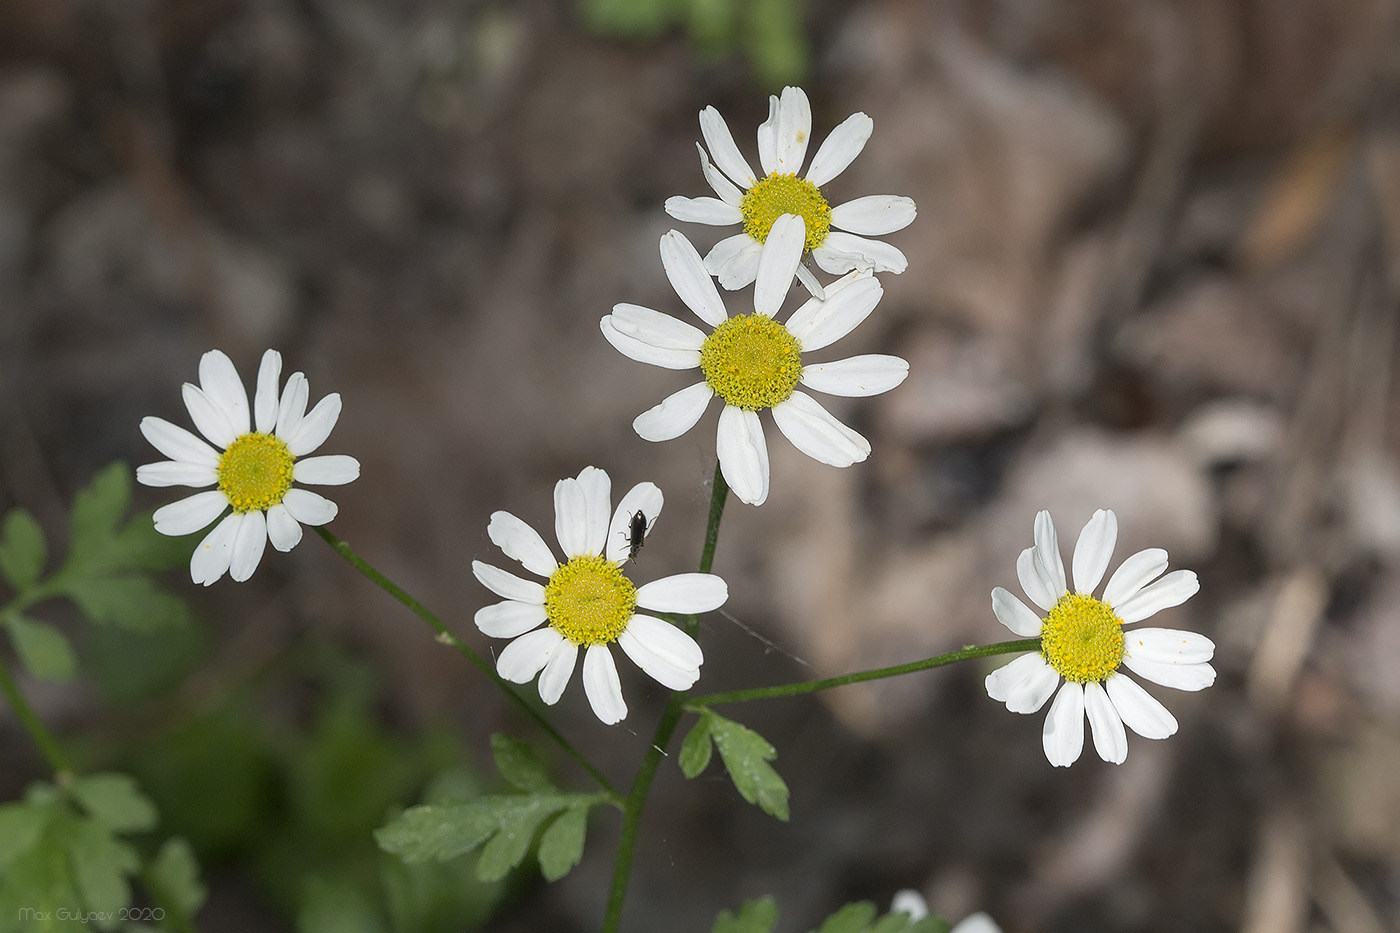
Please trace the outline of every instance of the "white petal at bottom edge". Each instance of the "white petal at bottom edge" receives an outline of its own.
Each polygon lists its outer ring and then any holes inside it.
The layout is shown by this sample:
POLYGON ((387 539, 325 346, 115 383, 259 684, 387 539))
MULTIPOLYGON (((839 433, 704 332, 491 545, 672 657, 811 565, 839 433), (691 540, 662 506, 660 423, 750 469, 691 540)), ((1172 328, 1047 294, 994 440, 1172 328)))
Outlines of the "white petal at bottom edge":
POLYGON ((928 916, 929 909, 925 900, 919 892, 911 889, 902 889, 893 894, 889 913, 905 913, 912 921, 918 921, 928 916))
POLYGON ((717 455, 725 481, 740 500, 751 505, 760 505, 766 500, 769 490, 769 462, 762 426, 756 413, 726 405, 720 415, 717 433, 717 455))
POLYGON ((656 406, 638 416, 633 422, 633 428, 642 439, 654 442, 671 440, 686 433, 702 416, 714 394, 709 385, 701 382, 672 394, 656 406))
POLYGON ((618 645, 637 666, 660 684, 674 691, 688 690, 698 680, 699 668, 682 666, 652 650, 652 646, 636 636, 632 631, 632 624, 617 640, 618 645))
POLYGON ((553 705, 558 702, 571 676, 575 666, 579 647, 564 637, 561 643, 553 652, 540 677, 538 687, 541 698, 547 705, 553 705))
POLYGON ((178 536, 192 533, 206 527, 229 507, 228 499, 222 491, 213 490, 192 495, 161 507, 153 513, 155 531, 165 535, 178 536))
POLYGON ((871 449, 868 441, 864 437, 835 418, 811 396, 795 390, 789 398, 772 409, 774 420, 779 429, 798 450, 819 462, 842 468, 864 461, 869 455, 871 449))
POLYGON ((338 506, 329 499, 308 490, 294 488, 287 491, 280 503, 285 506, 292 517, 303 524, 315 526, 323 525, 333 520, 338 513, 338 506))
POLYGON ((1066 682, 1057 694, 1045 721, 1042 738, 1043 748, 1049 762, 1056 767, 1066 767, 1074 763, 1082 753, 1084 724, 1084 690, 1078 683, 1066 682))
POLYGON ((277 551, 287 552, 294 548, 302 538, 303 533, 301 525, 291 515, 284 505, 278 504, 268 509, 266 518, 269 541, 277 551))
POLYGON ((970 915, 953 927, 950 933, 1004 933, 988 914, 980 912, 970 915))
POLYGON ((268 539, 265 515, 261 510, 254 510, 246 513, 234 541, 230 565, 230 577, 237 582, 243 582, 250 578, 258 565, 265 550, 268 539))
POLYGON ((584 661, 583 679, 585 691, 594 712, 604 724, 615 724, 627 716, 627 707, 623 699, 618 675, 610 650, 604 645, 591 645, 586 649, 584 661))
POLYGON ((1127 752, 1127 740, 1123 722, 1103 687, 1097 683, 1084 684, 1085 711, 1089 721, 1094 746, 1101 759, 1108 763, 1120 764, 1125 760, 1127 752))
POLYGON ((544 628, 521 635, 505 646, 497 660, 497 673, 503 678, 511 682, 521 684, 528 683, 545 667, 560 644, 566 641, 562 635, 552 628, 544 628))
POLYGON ((1208 663, 1184 664, 1166 663, 1135 657, 1129 654, 1124 656, 1123 665, 1147 680, 1165 686, 1187 691, 1199 691, 1212 685, 1216 677, 1215 669, 1208 663))
POLYGON ((693 572, 668 576, 643 585, 636 592, 636 603, 639 607, 660 612, 695 613, 710 611, 720 606, 727 600, 728 592, 726 582, 714 574, 693 572))
POLYGON ((1163 739, 1175 734, 1179 724, 1170 712, 1130 677, 1116 672, 1105 683, 1106 692, 1126 726, 1142 737, 1149 739, 1163 739))
POLYGON ((474 621, 480 631, 489 637, 504 638, 515 638, 543 624, 547 619, 547 613, 543 604, 532 604, 508 599, 501 602, 482 607, 474 615, 474 621))
POLYGON ((1049 669, 1049 666, 1038 652, 1033 652, 1018 657, 988 674, 984 682, 988 694, 992 699, 1005 703, 1015 690, 1033 677, 1042 669, 1049 669))
POLYGON ((244 517, 242 513, 229 513, 197 546, 192 557, 190 568, 193 582, 205 586, 211 585, 228 571, 232 558, 235 540, 244 517))

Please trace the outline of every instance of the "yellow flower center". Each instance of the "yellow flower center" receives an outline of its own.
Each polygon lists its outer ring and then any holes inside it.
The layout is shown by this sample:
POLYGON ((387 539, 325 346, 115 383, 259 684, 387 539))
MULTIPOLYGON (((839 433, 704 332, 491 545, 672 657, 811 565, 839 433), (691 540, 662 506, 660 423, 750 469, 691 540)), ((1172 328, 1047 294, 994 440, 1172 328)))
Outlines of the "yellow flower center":
POLYGON ((701 349, 700 367, 707 383, 727 404, 750 411, 773 407, 791 396, 802 374, 800 342, 782 325, 766 315, 746 314, 727 319, 706 339, 701 349))
POLYGON ((284 441, 273 435, 254 432, 241 435, 231 442, 220 457, 217 465, 218 487, 227 497, 235 512, 240 513, 267 509, 281 502, 292 483, 294 459, 284 441))
POLYGON ((1117 670, 1124 656, 1125 644, 1121 621, 1107 603, 1080 593, 1068 593, 1059 599, 1046 616, 1042 629, 1042 654, 1053 669, 1069 681, 1079 683, 1101 683, 1117 670))
POLYGON ((586 646, 611 643, 617 639, 627 627, 636 607, 636 588, 622 573, 619 564, 600 556, 588 554, 574 557, 554 571, 545 585, 545 606, 550 625, 575 645, 586 646))
POLYGON ((809 251, 820 245, 827 237, 831 224, 831 208, 816 185, 793 174, 779 174, 773 173, 755 183, 743 196, 740 206, 746 234, 761 244, 765 241, 774 222, 783 214, 792 214, 803 218, 806 231, 805 250, 809 251))

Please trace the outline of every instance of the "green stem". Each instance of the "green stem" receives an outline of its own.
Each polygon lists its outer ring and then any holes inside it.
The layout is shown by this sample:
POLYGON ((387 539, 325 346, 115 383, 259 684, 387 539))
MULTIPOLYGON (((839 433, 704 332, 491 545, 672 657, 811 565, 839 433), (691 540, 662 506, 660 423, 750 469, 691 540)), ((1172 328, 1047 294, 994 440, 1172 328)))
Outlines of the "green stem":
POLYGON ((918 661, 882 668, 852 673, 824 679, 704 695, 691 698, 685 706, 694 712, 714 705, 807 694, 861 682, 897 676, 938 667, 965 660, 1002 654, 1041 650, 1041 641, 1038 637, 960 649, 918 661))
POLYGON ((615 797, 619 794, 599 769, 571 743, 527 700, 500 677, 489 662, 455 636, 442 621, 419 602, 365 561, 344 542, 319 525, 313 529, 342 557, 363 575, 428 624, 437 632, 439 641, 454 648, 479 669, 571 757, 593 777, 602 788, 615 797))
MULTIPOLYGON (((658 723, 649 747, 635 777, 624 806, 624 819, 603 928, 604 933, 617 933, 631 870, 643 807, 652 782, 686 705, 684 692, 675 692, 672 696, 658 723)), ((719 527, 729 490, 718 463, 714 473, 711 505, 699 569, 704 573, 711 572, 718 539, 719 527)), ((698 616, 686 616, 685 630, 693 637, 698 627, 698 616)))
POLYGON ((67 776, 71 776, 74 770, 70 760, 24 698, 6 665, 0 660, 0 692, 4 693, 13 710, 56 774, 56 780, 60 785, 64 784, 67 776))

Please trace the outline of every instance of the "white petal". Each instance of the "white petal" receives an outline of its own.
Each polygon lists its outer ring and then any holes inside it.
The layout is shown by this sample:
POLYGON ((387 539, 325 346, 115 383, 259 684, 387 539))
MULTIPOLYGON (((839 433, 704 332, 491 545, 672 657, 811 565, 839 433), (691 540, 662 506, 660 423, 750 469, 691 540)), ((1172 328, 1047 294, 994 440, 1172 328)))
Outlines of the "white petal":
POLYGON ((746 189, 756 182, 756 176, 740 152, 724 119, 713 106, 709 106, 700 112, 699 119, 703 138, 716 165, 735 182, 741 187, 746 189))
POLYGON ((659 612, 698 613, 713 610, 724 604, 728 595, 727 585, 724 580, 714 574, 704 573, 683 573, 662 578, 643 585, 636 590, 636 602, 639 607, 659 612))
POLYGON ((699 366, 700 350, 705 340, 705 334, 690 324, 652 309, 626 303, 614 305, 613 313, 601 319, 601 327, 604 335, 613 346, 629 358, 671 369, 691 369, 699 366))
POLYGON ((717 327, 727 319, 727 311, 712 278, 705 268, 703 261, 690 241, 678 231, 671 230, 661 238, 660 249, 663 265, 671 285, 684 304, 702 320, 713 327, 717 327))
POLYGON ((699 666, 693 667, 681 666, 651 650, 651 646, 640 640, 632 631, 632 626, 635 622, 635 618, 617 640, 618 645, 637 666, 659 683, 671 690, 688 690, 699 679, 699 666))
POLYGON ((254 405, 254 423, 256 431, 260 433, 271 433, 275 429, 279 400, 278 392, 282 361, 280 353, 269 348, 263 355, 259 368, 254 405))
POLYGON ((838 125, 826 138, 817 150, 806 176, 806 180, 819 187, 823 186, 836 177, 859 155, 873 131, 873 121, 865 113, 857 112, 838 125))
POLYGON ((588 553, 590 544, 588 532, 585 495, 577 480, 572 478, 566 478, 557 482, 554 489, 555 527, 556 537, 566 559, 588 553))
POLYGON ((1037 651, 1019 656, 988 674, 985 679, 985 687, 989 696, 993 699, 1005 703, 1014 691, 1033 678, 1043 669, 1049 669, 1053 671, 1037 651))
POLYGON ((257 566, 265 550, 268 538, 265 516, 261 510, 253 510, 246 513, 234 541, 230 565, 230 577, 237 582, 243 582, 250 578, 257 566))
POLYGON ((653 617, 639 614, 630 619, 626 632, 645 645, 650 651, 680 668, 699 668, 705 659, 701 648, 693 638, 677 626, 653 617))
POLYGON ((237 436, 249 432, 250 422, 248 403, 246 390, 231 360, 222 351, 210 350, 202 356, 199 366, 200 387, 206 396, 221 412, 237 436))
POLYGON ((637 434, 645 440, 657 442, 673 439, 684 434, 700 419, 714 394, 707 383, 701 382, 672 394, 656 406, 634 419, 633 426, 637 434))
POLYGON ((1003 587, 995 587, 991 594, 992 606, 996 618, 1015 634, 1024 637, 1035 637, 1040 634, 1043 621, 1018 598, 1003 587))
POLYGON ((1068 592, 1062 559, 1059 551, 1057 535, 1053 520, 1048 511, 1042 510, 1037 514, 1034 525, 1035 550, 1035 558, 1057 600, 1068 592))
POLYGON ((553 705, 558 702, 572 674, 577 660, 578 646, 561 636, 560 644, 553 648, 551 655, 539 679, 538 688, 541 699, 548 705, 553 705))
POLYGON ((284 505, 279 503, 268 509, 266 521, 269 540, 275 549, 282 552, 288 552, 298 544, 303 534, 301 526, 291 515, 284 505))
POLYGON ((953 927, 950 933, 1003 933, 1000 927, 985 913, 980 912, 970 915, 953 927))
POLYGON ((779 98, 775 95, 770 95, 769 102, 769 114, 767 120, 758 127, 757 138, 761 166, 765 174, 772 174, 777 168, 776 130, 779 117, 779 98))
POLYGON ((789 86, 784 88, 779 102, 778 119, 774 133, 776 164, 774 171, 785 174, 796 174, 802 167, 809 141, 811 130, 811 114, 809 100, 801 88, 789 86))
POLYGON ((666 199, 664 207, 667 214, 678 221, 719 226, 724 226, 742 223, 743 217, 738 208, 719 199, 708 197, 689 198, 680 196, 673 196, 666 199))
POLYGON ((156 509, 153 516, 155 530, 164 535, 177 536, 188 534, 205 527, 215 520, 229 505, 227 497, 221 491, 213 490, 192 495, 156 509))
POLYGON ((309 399, 309 384, 304 374, 298 372, 291 375, 283 389, 277 413, 275 431, 278 437, 285 439, 296 431, 304 417, 309 399))
POLYGON ((497 673, 503 678, 513 683, 522 684, 530 682, 548 663, 555 650, 566 639, 552 628, 544 628, 522 634, 506 645, 497 659, 497 673))
POLYGON ((1119 765, 1125 760, 1127 751, 1127 739, 1122 720, 1102 686, 1093 682, 1083 685, 1085 709, 1090 726, 1094 746, 1101 759, 1119 765))
POLYGON ((1142 588, 1133 596, 1113 608, 1116 613, 1126 625, 1148 618, 1163 609, 1179 605, 1199 591, 1199 582, 1195 572, 1187 570, 1178 570, 1167 574, 1160 579, 1142 588))
POLYGON ((776 315, 791 288, 803 252, 805 239, 805 224, 802 218, 791 214, 783 214, 774 222, 762 247, 757 268, 754 297, 754 306, 757 313, 770 317, 776 315))
POLYGON ((1040 608, 1047 611, 1059 600, 1035 558, 1035 547, 1030 547, 1021 552, 1017 561, 1018 578, 1026 595, 1040 608))
POLYGON ((160 452, 172 460, 210 467, 217 466, 219 454, 205 442, 187 430, 161 418, 147 416, 140 421, 140 430, 144 437, 160 452))
POLYGON ((1107 693, 1124 723, 1137 734, 1147 739, 1164 739, 1176 733, 1179 724, 1169 711, 1132 679, 1120 673, 1113 673, 1105 683, 1107 693))
POLYGON ((294 457, 301 457, 314 451, 322 445, 337 422, 342 408, 341 396, 337 393, 331 393, 322 399, 297 425, 294 432, 289 434, 279 430, 279 435, 287 443, 288 449, 294 457))
POLYGON ((1084 709, 1084 692, 1079 684, 1067 681, 1057 694, 1045 721, 1042 738, 1045 754, 1052 765, 1066 767, 1074 763, 1080 755, 1083 745, 1084 709))
POLYGON ((1152 548, 1135 553, 1124 561, 1111 577, 1103 595, 1104 600, 1116 609, 1120 604, 1135 595, 1143 586, 1163 573, 1168 565, 1168 554, 1164 549, 1152 548))
POLYGON ((833 226, 852 233, 869 236, 880 236, 900 230, 912 223, 916 216, 916 206, 913 200, 906 197, 886 195, 873 195, 858 198, 834 207, 831 213, 831 222, 833 226))
POLYGON ((653 483, 644 482, 636 485, 624 495, 612 517, 607 532, 607 544, 606 555, 609 560, 620 561, 627 558, 630 548, 630 526, 633 516, 640 511, 646 520, 643 535, 644 539, 650 532, 661 512, 664 502, 662 491, 653 483))
POLYGON ((297 460, 294 465, 294 480, 299 483, 314 485, 342 485, 353 481, 360 476, 360 464, 355 458, 345 455, 324 455, 297 460))
POLYGON ((523 603, 544 606, 544 586, 534 581, 526 580, 499 568, 474 559, 471 566, 476 579, 494 593, 506 599, 523 603))
POLYGON ((615 724, 627 716, 627 708, 622 696, 619 678, 609 649, 604 645, 590 645, 585 652, 583 679, 585 691, 594 712, 604 724, 615 724))
POLYGON ((824 271, 833 274, 841 274, 853 270, 865 270, 879 273, 888 272, 898 274, 907 269, 908 261, 904 254, 897 248, 881 241, 869 239, 852 234, 833 230, 812 253, 813 258, 824 271))
POLYGON ((911 889, 901 889, 894 894, 891 902, 890 913, 905 913, 912 921, 918 921, 928 916, 929 910, 926 902, 922 895, 911 889))
POLYGON ((1111 559, 1116 542, 1118 527, 1115 513, 1110 510, 1097 510, 1082 530, 1077 542, 1072 560, 1072 571, 1076 593, 1089 594, 1098 586, 1111 559))
POLYGON ((1126 655, 1122 664, 1145 679, 1160 685, 1187 691, 1199 691, 1212 685, 1216 677, 1215 669, 1209 663, 1187 664, 1164 663, 1126 655))
POLYGON ((186 382, 182 387, 182 397, 193 422, 201 434, 219 448, 224 450, 239 434, 230 423, 226 415, 199 387, 186 382))
POLYGON ((548 577, 557 569, 558 564, 542 537, 532 528, 513 514, 503 511, 492 512, 488 525, 488 537, 508 556, 518 561, 528 570, 540 576, 548 577))
POLYGON ((193 582, 206 586, 213 585, 229 568, 233 553, 234 542, 244 517, 241 513, 230 513, 197 546, 192 556, 190 568, 193 582))
POLYGON ((901 384, 909 373, 909 363, 892 355, 868 354, 826 363, 805 365, 800 381, 803 385, 824 393, 845 397, 867 397, 887 392, 901 384))
POLYGON ((698 151, 703 175, 721 201, 736 207, 740 205, 743 195, 742 191, 731 182, 728 178, 711 163, 710 159, 703 146, 697 143, 696 147, 698 151))
POLYGON ((827 297, 825 290, 807 264, 799 262, 796 271, 796 277, 812 297, 823 300, 827 297))
POLYGON ((850 332, 870 315, 881 299, 884 292, 880 282, 872 276, 855 277, 838 290, 828 287, 826 300, 811 298, 788 319, 787 328, 801 343, 803 352, 819 350, 833 343, 850 332))
POLYGON ((218 476, 216 469, 210 466, 173 461, 164 461, 138 466, 136 473, 137 480, 144 485, 158 487, 179 485, 197 488, 213 485, 217 482, 218 476))
POLYGON ((723 289, 732 290, 746 287, 755 281, 763 245, 746 234, 741 233, 721 240, 713 246, 704 259, 705 269, 717 278, 723 289))
POLYGON ((546 622, 547 614, 543 603, 528 603, 507 599, 507 600, 480 608, 474 615, 474 621, 479 630, 488 637, 505 638, 514 638, 537 628, 546 622))
POLYGON ((1125 651, 1135 657, 1151 661, 1178 664, 1193 664, 1211 661, 1216 646, 1209 638, 1194 632, 1169 629, 1143 627, 1125 631, 1125 651))
POLYGON ((742 502, 752 505, 760 505, 766 500, 769 490, 769 461, 761 424, 756 413, 726 405, 720 414, 717 435, 717 455, 725 481, 742 502))
POLYGON ((611 482, 607 473, 600 468, 589 466, 580 471, 577 479, 585 498, 588 552, 601 555, 605 552, 606 536, 609 528, 611 504, 611 482))
POLYGON ((334 519, 339 510, 335 503, 316 493, 301 488, 291 488, 284 496, 282 502, 292 517, 303 524, 314 526, 324 525, 334 519))
POLYGON ((775 422, 779 429, 798 450, 820 462, 837 467, 846 467, 865 460, 871 451, 870 443, 860 434, 839 421, 808 394, 795 390, 789 398, 772 409, 775 422))
MULTIPOLYGON (((1060 682, 1060 675, 1047 663, 1042 660, 1042 664, 1031 672, 1029 676, 1010 693, 1006 700, 1007 709, 1012 712, 1023 714, 1029 714, 1037 712, 1051 696, 1060 682)), ((1040 658, 1038 654, 1034 656, 1040 658)))

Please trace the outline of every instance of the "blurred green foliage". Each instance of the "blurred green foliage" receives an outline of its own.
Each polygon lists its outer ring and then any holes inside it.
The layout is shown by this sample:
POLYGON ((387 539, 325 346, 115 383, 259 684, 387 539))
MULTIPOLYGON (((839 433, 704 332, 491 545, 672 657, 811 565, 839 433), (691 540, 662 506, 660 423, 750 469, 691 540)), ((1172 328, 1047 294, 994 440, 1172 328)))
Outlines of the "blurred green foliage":
MULTIPOLYGON (((827 918, 814 933, 948 933, 950 925, 939 917, 931 915, 916 921, 904 912, 890 913, 881 916, 873 903, 861 901, 845 905, 827 918)), ((778 920, 778 910, 776 902, 771 896, 745 902, 737 915, 726 910, 720 913, 712 928, 712 933, 771 933, 778 920)))

